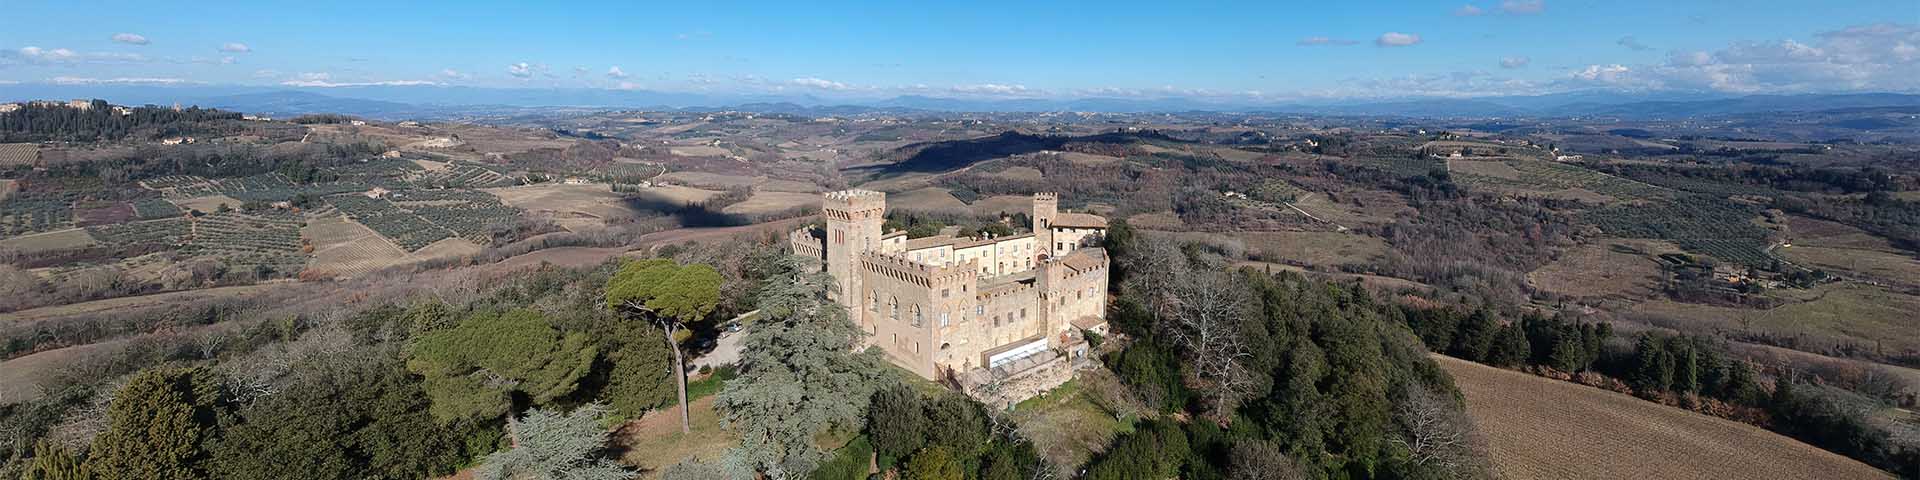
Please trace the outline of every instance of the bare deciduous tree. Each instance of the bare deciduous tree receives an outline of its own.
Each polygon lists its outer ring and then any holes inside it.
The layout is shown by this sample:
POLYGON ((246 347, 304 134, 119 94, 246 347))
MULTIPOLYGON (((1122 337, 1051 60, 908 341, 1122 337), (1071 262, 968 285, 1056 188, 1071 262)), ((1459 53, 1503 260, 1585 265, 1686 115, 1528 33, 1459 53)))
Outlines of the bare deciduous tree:
POLYGON ((1398 406, 1397 419, 1402 427, 1402 434, 1392 440, 1409 451, 1409 461, 1417 465, 1432 467, 1450 474, 1451 478, 1477 478, 1481 467, 1471 423, 1462 409, 1443 394, 1421 387, 1413 387, 1408 390, 1408 398, 1398 406))
POLYGON ((1187 352, 1194 373, 1203 381, 1212 385, 1212 414, 1220 421, 1228 419, 1240 398, 1253 387, 1253 379, 1241 362, 1252 354, 1245 342, 1241 323, 1248 319, 1248 293, 1227 274, 1209 271, 1190 273, 1173 285, 1169 314, 1162 323, 1164 334, 1187 352))
POLYGON ((1234 443, 1232 450, 1232 458, 1228 470, 1228 479, 1233 480, 1293 480, 1309 478, 1280 446, 1272 442, 1264 440, 1244 440, 1234 443))

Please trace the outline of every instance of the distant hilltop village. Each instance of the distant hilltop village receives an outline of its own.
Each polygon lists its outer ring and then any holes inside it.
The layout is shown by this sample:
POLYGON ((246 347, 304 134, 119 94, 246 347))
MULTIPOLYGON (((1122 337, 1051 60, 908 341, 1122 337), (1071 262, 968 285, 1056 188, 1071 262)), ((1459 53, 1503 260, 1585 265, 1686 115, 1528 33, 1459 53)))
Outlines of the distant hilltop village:
POLYGON ((881 232, 886 209, 885 193, 865 190, 826 192, 823 205, 824 229, 810 227, 792 232, 789 239, 796 254, 821 259, 839 287, 829 294, 892 362, 923 377, 954 386, 982 400, 1008 402, 1023 400, 1064 383, 1086 359, 1088 348, 1083 332, 1105 333, 1109 257, 1098 245, 1106 233, 1106 219, 1092 214, 1058 212, 1056 193, 1036 193, 1033 198, 1031 234, 975 238, 946 235, 909 239, 904 231, 881 232))

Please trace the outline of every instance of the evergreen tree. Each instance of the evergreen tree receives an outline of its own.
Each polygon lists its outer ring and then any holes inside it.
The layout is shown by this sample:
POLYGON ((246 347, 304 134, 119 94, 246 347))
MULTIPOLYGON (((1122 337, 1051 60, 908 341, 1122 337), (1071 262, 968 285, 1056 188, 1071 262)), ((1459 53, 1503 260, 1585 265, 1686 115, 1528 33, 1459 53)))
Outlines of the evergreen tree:
POLYGON ((115 394, 108 411, 109 428, 94 439, 88 463, 99 478, 110 480, 158 479, 162 480, 207 478, 210 474, 211 458, 209 444, 216 438, 219 419, 227 407, 223 399, 218 376, 202 368, 154 368, 137 374, 115 394))
POLYGON ((690 411, 686 392, 684 358, 679 344, 688 336, 686 324, 706 319, 719 305, 720 289, 724 279, 713 267, 701 264, 680 266, 665 258, 626 262, 609 280, 605 289, 606 304, 609 308, 643 318, 658 326, 673 357, 672 375, 678 393, 683 433, 691 433, 690 411))
POLYGON ((603 405, 589 404, 566 414, 536 408, 509 422, 509 430, 513 448, 487 455, 474 477, 481 480, 531 479, 554 480, 622 480, 637 477, 639 473, 599 454, 605 447, 610 433, 599 423, 609 409, 603 405))
POLYGON ((629 418, 637 418, 648 411, 673 404, 676 397, 676 384, 672 377, 674 366, 670 353, 658 331, 650 328, 614 329, 625 333, 618 349, 606 356, 606 361, 611 364, 600 398, 622 416, 629 418))
POLYGON ((929 419, 924 412, 920 394, 909 386, 898 385, 891 388, 883 389, 874 394, 868 409, 866 429, 876 453, 889 458, 902 459, 925 447, 928 442, 927 434, 929 419))
POLYGON ((32 460, 27 466, 24 476, 24 480, 88 480, 96 478, 90 466, 84 462, 77 456, 58 446, 43 441, 35 445, 32 460))
POLYGON ((1475 311, 1462 322, 1447 353, 1461 359, 1478 362, 1484 361, 1501 326, 1488 310, 1481 309, 1475 311))
POLYGON ((780 261, 758 297, 761 314, 753 319, 741 347, 740 376, 726 384, 714 404, 740 439, 739 444, 728 452, 727 465, 736 476, 765 475, 773 479, 802 478, 827 456, 814 443, 815 436, 831 427, 858 428, 872 392, 888 385, 877 351, 855 352, 864 333, 848 319, 844 310, 824 297, 832 280, 818 269, 817 260, 791 255, 780 261))
POLYGON ((1518 325, 1506 325, 1499 329, 1485 363, 1502 367, 1516 367, 1524 364, 1531 357, 1530 344, 1518 325))
POLYGON ((961 480, 965 477, 961 464, 947 448, 940 446, 932 446, 913 455, 903 468, 904 480, 961 480))
POLYGON ((432 399, 431 412, 441 421, 494 419, 506 414, 512 405, 512 396, 520 394, 537 404, 544 404, 568 395, 576 389, 580 380, 591 368, 598 353, 588 336, 580 333, 562 333, 551 326, 540 312, 522 309, 504 313, 484 312, 469 318, 455 327, 427 334, 415 344, 407 365, 409 370, 424 377, 426 390, 432 399))

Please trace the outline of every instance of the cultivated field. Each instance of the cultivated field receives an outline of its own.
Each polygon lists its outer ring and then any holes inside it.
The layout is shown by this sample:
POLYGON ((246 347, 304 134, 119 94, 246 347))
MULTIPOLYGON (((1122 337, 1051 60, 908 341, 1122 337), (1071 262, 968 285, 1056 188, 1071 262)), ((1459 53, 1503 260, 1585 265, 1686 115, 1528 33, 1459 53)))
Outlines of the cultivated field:
POLYGON ((736 204, 730 205, 723 209, 723 213, 734 214, 753 214, 777 212, 800 206, 817 205, 821 200, 821 195, 816 193, 803 193, 760 190, 755 192, 745 201, 736 204))
POLYGON ((1235 264, 1235 267, 1253 268, 1271 275, 1283 271, 1289 271, 1303 274, 1313 278, 1323 278, 1329 281, 1345 283, 1357 281, 1368 287, 1380 290, 1391 291, 1414 290, 1431 290, 1431 286, 1423 283, 1399 278, 1368 274, 1355 274, 1316 270, 1287 264, 1253 261, 1243 261, 1235 264))
POLYGON ((1890 478, 1884 473, 1866 465, 1753 426, 1668 407, 1613 392, 1438 356, 1436 360, 1451 374, 1466 399, 1468 412, 1486 441, 1495 474, 1509 478, 1732 479, 1855 479, 1890 478))
POLYGON ((1644 240, 1602 239, 1592 243, 1579 246, 1562 253, 1560 258, 1528 274, 1528 281, 1538 288, 1558 294, 1582 297, 1622 296, 1632 298, 1643 298, 1658 289, 1661 273, 1659 264, 1647 255, 1679 250, 1664 242, 1644 240), (1632 249, 1646 253, 1633 253, 1632 249))
MULTIPOLYGON (((613 192, 605 185, 583 185, 542 184, 536 185, 483 189, 482 191, 495 195, 507 204, 533 214, 546 215, 556 224, 573 231, 603 226, 608 219, 632 218, 643 214, 628 204, 621 194, 613 192)), ((693 198, 703 202, 711 193, 695 195, 690 192, 709 192, 685 187, 654 187, 649 192, 659 191, 662 196, 677 197, 670 200, 678 204, 693 198)))
POLYGON ((13 250, 23 253, 31 253, 52 250, 86 247, 98 243, 83 229, 76 228, 0 239, 0 248, 13 250))
POLYGON ((348 220, 343 215, 312 219, 302 231, 302 235, 310 240, 313 248, 307 270, 318 274, 346 278, 357 277, 376 270, 402 264, 406 259, 407 253, 366 227, 348 220))
POLYGON ((1317 193, 1302 193, 1292 205, 1324 221, 1348 228, 1357 228, 1364 225, 1381 225, 1391 223, 1400 212, 1413 210, 1403 198, 1394 192, 1382 191, 1341 192, 1339 202, 1327 194, 1317 193))
POLYGON ((1913 312, 1920 312, 1920 298, 1874 286, 1850 283, 1825 284, 1808 291, 1790 292, 1808 299, 1766 310, 1735 308, 1661 301, 1652 301, 1636 305, 1630 313, 1663 318, 1663 326, 1694 332, 1721 330, 1733 332, 1762 332, 1787 337, 1802 337, 1806 340, 1844 341, 1871 349, 1881 349, 1891 352, 1920 349, 1920 319, 1913 312))
MULTIPOLYGON (((917 211, 922 212, 945 211, 953 211, 962 212, 969 211, 970 207, 955 197, 945 189, 936 187, 928 187, 909 191, 889 194, 887 200, 888 208, 895 209, 917 211)), ((1030 211, 1030 199, 1028 209, 1030 211)))
POLYGON ((39 145, 30 143, 6 143, 0 145, 0 166, 25 165, 34 165, 39 159, 39 145))
POLYGON ((1804 267, 1841 272, 1851 277, 1886 283, 1920 286, 1920 261, 1911 254, 1893 247, 1886 239, 1847 225, 1799 216, 1789 216, 1787 222, 1788 241, 1792 244, 1776 249, 1775 253, 1787 260, 1804 267))
POLYGON ((219 205, 224 204, 231 208, 238 208, 243 202, 234 198, 222 195, 207 196, 185 199, 178 199, 174 200, 175 204, 182 208, 193 210, 197 210, 204 213, 211 213, 217 211, 219 205))
POLYGON ((1841 272, 1850 277, 1893 284, 1920 285, 1920 260, 1909 254, 1855 248, 1811 246, 1797 244, 1778 249, 1774 252, 1789 261, 1804 267, 1841 272))
POLYGON ((693 171, 679 171, 660 175, 658 179, 696 187, 719 189, 726 189, 738 187, 749 187, 759 184, 763 178, 747 175, 738 175, 693 171))
POLYGON ((1284 232, 1249 232, 1235 233, 1231 236, 1244 242, 1249 256, 1266 261, 1326 266, 1336 266, 1341 264, 1367 262, 1385 254, 1389 248, 1383 240, 1367 235, 1338 232, 1284 232))
POLYGON ((728 155, 732 152, 724 148, 711 146, 699 145, 701 146, 676 146, 669 148, 672 154, 678 156, 698 157, 713 156, 723 156, 728 155))
POLYGON ((1017 212, 1026 212, 1030 215, 1032 211, 1032 200, 1031 196, 1007 195, 1001 195, 976 200, 970 205, 975 214, 986 215, 1001 213, 1011 214, 1017 212))

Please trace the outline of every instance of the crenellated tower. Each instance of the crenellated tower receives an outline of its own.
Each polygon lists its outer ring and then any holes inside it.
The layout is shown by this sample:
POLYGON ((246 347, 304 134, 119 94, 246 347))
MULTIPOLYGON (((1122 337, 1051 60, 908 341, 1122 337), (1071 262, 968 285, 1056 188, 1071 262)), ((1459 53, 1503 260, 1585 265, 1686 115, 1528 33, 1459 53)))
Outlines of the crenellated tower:
POLYGON ((1033 195, 1032 206, 1033 211, 1031 216, 1032 228, 1040 252, 1054 252, 1054 246, 1051 226, 1058 213, 1058 207, 1057 193, 1049 192, 1038 192, 1033 195))
POLYGON ((879 249, 886 207, 885 193, 869 190, 847 190, 825 193, 822 210, 825 220, 826 270, 835 279, 838 290, 828 295, 853 312, 861 312, 861 278, 857 270, 862 252, 879 249))

